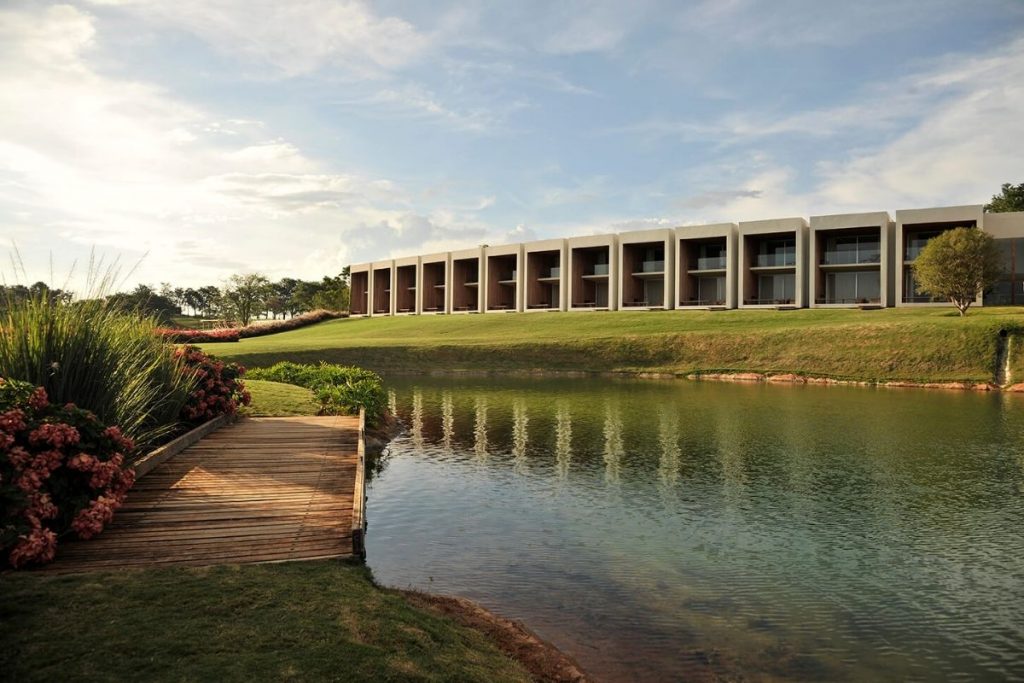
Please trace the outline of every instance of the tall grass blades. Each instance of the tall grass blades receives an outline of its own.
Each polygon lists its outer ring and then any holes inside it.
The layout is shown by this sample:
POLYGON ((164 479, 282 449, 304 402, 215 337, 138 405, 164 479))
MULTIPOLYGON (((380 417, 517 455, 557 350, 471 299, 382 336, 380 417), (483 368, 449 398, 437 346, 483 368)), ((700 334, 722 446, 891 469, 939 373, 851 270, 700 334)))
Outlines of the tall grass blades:
POLYGON ((44 387, 51 400, 56 404, 73 403, 94 413, 105 424, 116 425, 143 450, 178 427, 180 413, 195 380, 192 374, 184 371, 181 360, 173 357, 173 348, 155 334, 156 320, 115 309, 99 298, 70 302, 42 295, 25 298, 7 297, 0 305, 0 375, 44 387))

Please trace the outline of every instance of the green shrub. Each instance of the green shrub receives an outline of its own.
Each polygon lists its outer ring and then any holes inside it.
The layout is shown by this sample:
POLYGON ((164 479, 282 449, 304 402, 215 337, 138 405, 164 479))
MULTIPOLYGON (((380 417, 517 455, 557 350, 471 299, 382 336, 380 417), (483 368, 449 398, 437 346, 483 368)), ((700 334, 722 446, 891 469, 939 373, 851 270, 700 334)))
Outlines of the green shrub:
POLYGON ((320 405, 320 414, 353 414, 365 407, 368 423, 374 425, 384 415, 387 404, 387 398, 380 375, 361 368, 322 363, 318 365, 293 363, 284 361, 267 368, 248 369, 247 378, 272 381, 300 386, 311 389, 320 405))
POLYGON ((143 450, 177 429, 180 414, 195 381, 192 375, 184 371, 182 361, 174 357, 173 348, 155 334, 156 320, 117 309, 100 298, 75 302, 40 295, 26 298, 8 298, 0 304, 0 376, 43 387, 52 402, 59 405, 72 403, 95 414, 103 424, 116 425, 143 450))

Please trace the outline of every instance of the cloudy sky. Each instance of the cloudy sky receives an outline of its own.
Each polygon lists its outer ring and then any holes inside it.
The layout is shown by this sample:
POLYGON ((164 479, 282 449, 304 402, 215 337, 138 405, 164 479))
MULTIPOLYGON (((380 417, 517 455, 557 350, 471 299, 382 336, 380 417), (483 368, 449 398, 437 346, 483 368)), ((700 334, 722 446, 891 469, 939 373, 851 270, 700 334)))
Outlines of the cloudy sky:
POLYGON ((216 284, 234 271, 317 278, 353 262, 475 245, 665 225, 984 202, 1005 182, 1024 182, 1024 3, 1020 0, 859 0, 750 0, 538 2, 278 0, 96 0, 64 4, 0 0, 0 249, 19 251, 26 273, 0 266, 6 280, 62 277, 91 253, 124 264, 126 283, 216 284))

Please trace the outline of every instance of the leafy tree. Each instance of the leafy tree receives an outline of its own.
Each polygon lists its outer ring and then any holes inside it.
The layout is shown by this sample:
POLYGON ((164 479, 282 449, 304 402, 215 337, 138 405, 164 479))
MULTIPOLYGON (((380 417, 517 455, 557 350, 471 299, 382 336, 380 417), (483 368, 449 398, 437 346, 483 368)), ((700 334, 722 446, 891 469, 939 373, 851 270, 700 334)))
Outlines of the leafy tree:
POLYGON ((199 300, 199 307, 205 317, 210 317, 219 311, 221 307, 221 292, 219 288, 212 285, 207 285, 196 290, 199 300))
POLYGON ((1002 276, 1002 259, 993 236, 973 228, 959 227, 947 231, 931 239, 912 264, 918 292, 950 300, 958 310, 961 316, 965 316, 969 307, 981 292, 995 284, 1002 276))
POLYGON ((1001 193, 993 196, 991 202, 984 207, 984 211, 994 213, 1024 211, 1024 183, 1015 186, 1009 183, 1004 183, 1001 189, 1001 193))
POLYGON ((237 274, 230 277, 222 293, 223 302, 239 321, 243 327, 250 323, 255 313, 265 309, 265 301, 270 290, 270 282, 264 275, 257 273, 251 274, 237 274))
POLYGON ((164 322, 170 321, 171 316, 181 313, 180 306, 167 297, 155 291, 149 286, 140 284, 130 293, 117 293, 107 297, 108 303, 125 311, 134 311, 146 315, 154 315, 164 322))

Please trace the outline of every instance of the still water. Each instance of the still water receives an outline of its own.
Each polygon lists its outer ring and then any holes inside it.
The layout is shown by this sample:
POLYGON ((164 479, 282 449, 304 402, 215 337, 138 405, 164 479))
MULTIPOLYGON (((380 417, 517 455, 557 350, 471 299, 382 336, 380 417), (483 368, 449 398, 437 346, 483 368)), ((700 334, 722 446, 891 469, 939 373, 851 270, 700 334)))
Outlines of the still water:
POLYGON ((1024 397, 880 389, 597 380, 431 379, 389 379, 395 407, 408 428, 378 464, 368 488, 368 562, 380 583, 464 596, 526 624, 575 658, 599 680, 1024 680, 1024 397))

